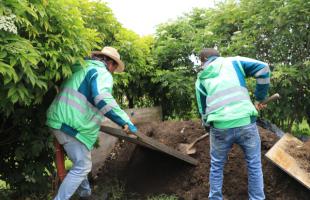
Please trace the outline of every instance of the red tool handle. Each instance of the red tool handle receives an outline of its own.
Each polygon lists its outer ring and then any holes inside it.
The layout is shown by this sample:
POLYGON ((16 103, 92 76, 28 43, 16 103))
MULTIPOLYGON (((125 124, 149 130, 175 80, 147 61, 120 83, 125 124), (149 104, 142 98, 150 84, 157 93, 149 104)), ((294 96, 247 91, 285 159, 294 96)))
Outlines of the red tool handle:
POLYGON ((56 162, 57 174, 61 182, 62 181, 63 181, 66 175, 65 165, 64 160, 64 150, 61 144, 59 144, 59 143, 55 137, 54 142, 56 157, 56 162))

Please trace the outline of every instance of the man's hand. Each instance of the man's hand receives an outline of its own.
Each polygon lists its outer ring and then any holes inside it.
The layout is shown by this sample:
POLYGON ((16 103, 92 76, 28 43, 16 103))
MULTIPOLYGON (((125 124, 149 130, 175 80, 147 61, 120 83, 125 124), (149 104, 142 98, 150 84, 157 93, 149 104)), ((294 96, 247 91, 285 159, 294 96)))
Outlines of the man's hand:
POLYGON ((123 130, 129 137, 133 138, 137 138, 137 137, 134 133, 136 132, 132 132, 129 127, 128 124, 126 124, 123 126, 123 130))
POLYGON ((255 102, 255 106, 258 111, 266 108, 267 106, 267 102, 268 104, 271 100, 272 101, 276 100, 280 98, 280 95, 277 93, 274 94, 266 99, 260 102, 256 101, 255 102))
POLYGON ((255 102, 255 108, 259 111, 265 109, 267 106, 267 104, 264 104, 260 102, 255 102))

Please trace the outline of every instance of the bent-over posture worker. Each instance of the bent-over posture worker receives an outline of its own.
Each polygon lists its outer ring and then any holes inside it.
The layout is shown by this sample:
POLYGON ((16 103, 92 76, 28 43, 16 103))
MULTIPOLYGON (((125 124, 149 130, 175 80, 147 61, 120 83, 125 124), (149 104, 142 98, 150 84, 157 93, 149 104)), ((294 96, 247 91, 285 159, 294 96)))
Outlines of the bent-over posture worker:
POLYGON ((265 199, 263 188, 263 178, 261 160, 261 142, 256 123, 257 110, 263 109, 265 105, 261 103, 266 97, 270 81, 270 70, 268 64, 257 60, 238 56, 234 57, 220 57, 219 52, 211 48, 204 48, 200 54, 200 58, 203 68, 198 74, 196 84, 196 95, 199 111, 202 117, 203 123, 211 125, 210 138, 210 148, 211 166, 209 179, 210 183, 209 199, 214 200, 222 200, 223 169, 227 159, 227 155, 234 143, 239 144, 244 153, 247 164, 248 176, 248 192, 250 200, 258 200, 265 199), (256 89, 254 94, 256 99, 255 106, 251 101, 246 85, 245 77, 251 76, 256 78, 256 89))
POLYGON ((107 117, 123 128, 126 133, 131 134, 135 133, 137 129, 131 121, 127 114, 123 111, 113 98, 112 93, 113 79, 111 74, 115 71, 120 72, 124 70, 124 65, 117 50, 112 47, 104 47, 102 51, 98 51, 92 52, 92 58, 85 61, 85 66, 75 65, 72 68, 73 72, 72 76, 65 81, 62 85, 59 93, 50 106, 47 113, 47 124, 58 141, 62 145, 73 165, 69 172, 64 179, 60 186, 57 194, 54 200, 67 200, 77 191, 81 199, 90 199, 91 193, 91 189, 87 177, 88 174, 91 170, 92 165, 91 158, 91 151, 98 136, 100 127, 105 117, 107 117))

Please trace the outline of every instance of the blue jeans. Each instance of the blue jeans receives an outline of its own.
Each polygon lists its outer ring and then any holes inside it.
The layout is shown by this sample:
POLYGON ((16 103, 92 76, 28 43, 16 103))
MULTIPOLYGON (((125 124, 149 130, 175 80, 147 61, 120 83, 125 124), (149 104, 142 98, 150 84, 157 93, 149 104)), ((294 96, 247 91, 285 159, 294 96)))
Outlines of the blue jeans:
POLYGON ((88 174, 91 170, 92 165, 91 158, 91 153, 86 147, 86 146, 74 138, 66 134, 59 130, 51 129, 52 132, 56 137, 59 143, 62 144, 70 160, 72 161, 73 165, 69 172, 63 181, 60 186, 57 194, 54 200, 67 200, 77 191, 80 197, 86 197, 91 195, 91 189, 87 177, 88 174))
POLYGON ((248 125, 240 127, 235 128, 223 129, 211 128, 210 135, 210 154, 211 158, 210 181, 210 185, 209 200, 222 200, 223 169, 227 159, 227 155, 231 148, 234 143, 238 144, 242 149, 244 153, 247 164, 248 176, 248 194, 250 200, 260 200, 265 199, 262 169, 261 160, 261 142, 256 123, 253 123, 248 125))

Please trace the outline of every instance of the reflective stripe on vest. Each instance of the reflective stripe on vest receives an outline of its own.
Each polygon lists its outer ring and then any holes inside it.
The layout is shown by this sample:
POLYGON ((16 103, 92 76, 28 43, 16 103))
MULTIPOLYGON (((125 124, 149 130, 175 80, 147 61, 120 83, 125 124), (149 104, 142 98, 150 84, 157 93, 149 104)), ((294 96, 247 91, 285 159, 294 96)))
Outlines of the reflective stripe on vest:
POLYGON ((270 72, 270 70, 267 64, 265 67, 256 72, 254 76, 256 77, 260 77, 259 76, 270 72))
POLYGON ((243 87, 239 86, 234 86, 236 87, 229 88, 218 92, 211 96, 207 97, 207 101, 206 114, 207 115, 214 111, 215 110, 224 106, 231 103, 237 102, 243 100, 249 100, 250 102, 250 97, 249 97, 247 89, 243 87), (236 96, 229 97, 218 101, 218 98, 221 98, 230 95, 234 95, 236 96), (237 94, 241 92, 241 94, 237 95, 237 94))
POLYGON ((56 98, 56 102, 62 102, 71 106, 78 110, 83 114, 87 113, 86 112, 86 110, 79 104, 75 101, 70 99, 66 96, 59 96, 56 98))
POLYGON ((112 101, 110 102, 106 105, 100 109, 100 112, 104 115, 108 112, 112 110, 114 110, 112 109, 118 107, 118 106, 117 102, 113 99, 113 96, 109 93, 105 92, 107 93, 100 94, 96 96, 94 101, 96 105, 101 101, 104 101, 104 98, 112 98, 112 101))
POLYGON ((100 115, 100 111, 88 101, 86 97, 82 94, 73 89, 69 88, 64 88, 61 93, 61 94, 66 93, 70 94, 70 95, 75 97, 82 101, 82 103, 92 110, 92 112, 96 114, 96 115, 100 115))
POLYGON ((100 94, 95 97, 94 100, 96 106, 101 100, 103 100, 105 98, 113 98, 113 97, 110 93, 106 92, 101 94, 100 94))
POLYGON ((234 87, 233 87, 220 91, 209 97, 207 97, 207 104, 213 104, 211 103, 217 99, 217 98, 225 96, 229 94, 235 93, 239 92, 247 94, 248 90, 244 87, 236 86, 234 87))
POLYGON ((102 113, 100 111, 89 102, 87 100, 85 96, 78 92, 70 88, 64 88, 57 98, 55 99, 57 104, 57 102, 62 102, 76 109, 82 113, 80 114, 85 114, 87 113, 87 109, 84 108, 82 104, 86 105, 89 109, 90 108, 93 113, 93 115, 91 119, 89 120, 100 126, 102 123, 101 115, 102 113), (69 94, 74 97, 78 98, 81 102, 81 103, 73 99, 71 99, 67 96, 64 96, 62 95, 66 93, 69 94))
POLYGON ((104 115, 108 112, 112 110, 114 108, 118 106, 118 105, 115 100, 111 102, 100 109, 100 112, 104 115))
POLYGON ((259 84, 269 84, 270 82, 270 78, 269 77, 267 78, 257 78, 256 80, 258 85, 259 84))

